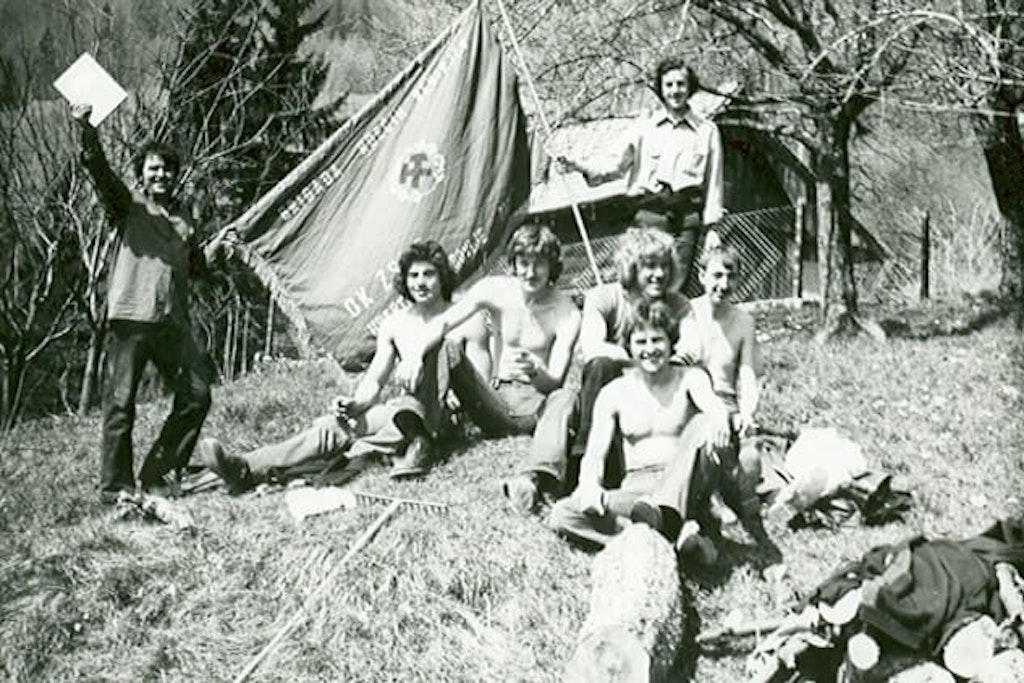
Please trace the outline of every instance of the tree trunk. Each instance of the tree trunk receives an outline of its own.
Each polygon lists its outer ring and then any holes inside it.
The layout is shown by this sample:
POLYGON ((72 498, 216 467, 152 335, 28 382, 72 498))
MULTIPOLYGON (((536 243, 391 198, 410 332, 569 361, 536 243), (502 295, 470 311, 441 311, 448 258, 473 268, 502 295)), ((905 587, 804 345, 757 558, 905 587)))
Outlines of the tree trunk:
POLYGON ((576 649, 567 667, 564 680, 570 683, 621 683, 638 681, 653 682, 674 680, 673 668, 681 643, 684 626, 684 600, 675 551, 660 534, 646 526, 637 524, 628 528, 611 541, 594 560, 589 614, 582 628, 576 649))
POLYGON ((874 339, 881 341, 887 337, 878 324, 860 315, 855 276, 855 264, 852 246, 852 216, 849 163, 849 134, 854 118, 840 117, 833 125, 827 139, 828 148, 827 157, 816 169, 819 178, 816 182, 817 191, 829 199, 825 202, 819 197, 818 217, 820 231, 823 223, 827 226, 828 239, 824 242, 828 252, 825 256, 826 272, 822 285, 823 297, 823 326, 817 337, 819 342, 844 333, 866 332, 874 339))
POLYGON ((1001 287, 1005 296, 1016 306, 1016 320, 1018 327, 1024 327, 1024 311, 1021 304, 1024 299, 1024 191, 1024 144, 1017 115, 1017 107, 997 94, 988 100, 993 113, 976 115, 973 120, 975 133, 982 147, 998 207, 1007 225, 1007 242, 1004 248, 1004 269, 1001 287))
POLYGON ((833 249, 833 235, 832 188, 826 180, 816 179, 815 184, 815 203, 817 230, 817 240, 819 279, 819 285, 821 300, 821 321, 823 325, 829 318, 830 310, 830 292, 833 278, 831 256, 833 249))

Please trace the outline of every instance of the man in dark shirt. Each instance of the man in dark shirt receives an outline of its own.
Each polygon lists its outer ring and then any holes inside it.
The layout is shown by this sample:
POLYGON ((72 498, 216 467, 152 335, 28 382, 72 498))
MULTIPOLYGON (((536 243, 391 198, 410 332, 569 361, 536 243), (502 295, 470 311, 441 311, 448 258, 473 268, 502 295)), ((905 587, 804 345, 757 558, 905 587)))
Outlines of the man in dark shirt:
POLYGON ((100 199, 118 233, 118 244, 108 284, 108 322, 107 376, 104 389, 100 495, 103 502, 116 502, 122 492, 163 490, 170 481, 168 475, 183 468, 189 460, 210 404, 211 363, 196 345, 189 327, 188 294, 190 267, 205 261, 205 255, 197 247, 197 235, 188 215, 175 203, 173 193, 181 166, 176 151, 154 142, 143 146, 133 163, 139 189, 130 190, 110 169, 96 131, 88 120, 92 108, 87 105, 74 105, 71 112, 81 129, 83 166, 88 170, 100 199), (146 363, 152 361, 174 394, 173 407, 160 433, 134 477, 132 439, 137 389, 146 363))

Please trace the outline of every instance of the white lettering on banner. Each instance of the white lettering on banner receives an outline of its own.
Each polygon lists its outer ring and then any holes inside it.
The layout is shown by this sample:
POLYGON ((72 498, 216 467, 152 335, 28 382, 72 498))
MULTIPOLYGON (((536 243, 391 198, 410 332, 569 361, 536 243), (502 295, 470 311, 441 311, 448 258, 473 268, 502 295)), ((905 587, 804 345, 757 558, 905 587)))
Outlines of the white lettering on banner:
MULTIPOLYGON (((436 66, 433 72, 421 81, 408 100, 372 127, 356 145, 356 155, 361 157, 370 154, 378 145, 381 140, 397 128, 408 116, 410 104, 418 103, 426 94, 434 88, 447 73, 453 62, 465 53, 465 44, 459 49, 450 49, 436 66)), ((342 175, 343 160, 338 159, 307 184, 279 213, 280 220, 289 221, 298 216, 307 205, 315 201, 335 183, 342 175)))
POLYGON ((343 306, 352 318, 356 317, 360 314, 362 310, 357 303, 350 297, 343 302, 343 306))
POLYGON ((454 271, 459 272, 465 264, 478 253, 486 241, 487 234, 482 226, 476 226, 466 241, 460 244, 458 248, 450 255, 450 262, 454 271))

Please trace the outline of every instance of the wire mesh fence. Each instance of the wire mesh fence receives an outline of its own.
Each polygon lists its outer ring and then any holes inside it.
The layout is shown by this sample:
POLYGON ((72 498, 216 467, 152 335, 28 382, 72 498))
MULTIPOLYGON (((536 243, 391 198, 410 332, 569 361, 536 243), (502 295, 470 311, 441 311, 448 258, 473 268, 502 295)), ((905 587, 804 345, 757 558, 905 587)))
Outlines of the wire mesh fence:
MULTIPOLYGON (((748 301, 783 298, 793 296, 796 273, 795 210, 790 205, 727 215, 719 224, 717 229, 724 242, 733 246, 738 251, 741 263, 741 275, 739 285, 734 295, 736 301, 748 301)), ((567 244, 563 251, 563 274, 559 282, 561 288, 573 294, 580 294, 594 285, 594 277, 582 242, 567 244)), ((590 241, 603 282, 617 280, 614 258, 622 234, 599 237, 590 241)), ((685 294, 696 297, 702 291, 696 278, 691 278, 685 294)))

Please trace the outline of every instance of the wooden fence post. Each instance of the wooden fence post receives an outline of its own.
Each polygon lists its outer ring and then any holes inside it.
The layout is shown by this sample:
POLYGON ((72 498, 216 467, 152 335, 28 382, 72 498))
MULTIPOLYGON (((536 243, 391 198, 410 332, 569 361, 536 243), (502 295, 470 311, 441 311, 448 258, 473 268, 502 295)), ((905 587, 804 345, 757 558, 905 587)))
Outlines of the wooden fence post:
POLYGON ((802 258, 805 202, 804 197, 799 197, 795 209, 793 253, 793 269, 792 296, 798 303, 802 298, 803 262, 802 258))
POLYGON ((926 209, 922 219, 920 243, 920 273, 919 282, 920 286, 919 295, 919 299, 922 301, 929 299, 930 287, 930 212, 926 209))

